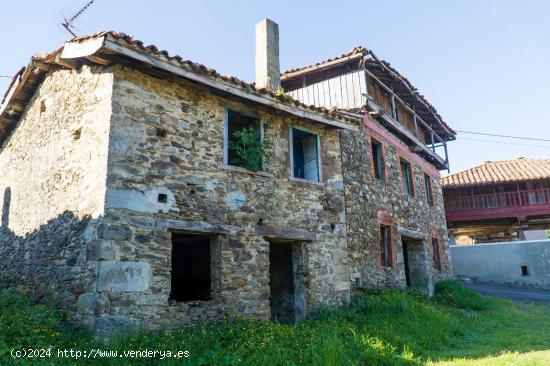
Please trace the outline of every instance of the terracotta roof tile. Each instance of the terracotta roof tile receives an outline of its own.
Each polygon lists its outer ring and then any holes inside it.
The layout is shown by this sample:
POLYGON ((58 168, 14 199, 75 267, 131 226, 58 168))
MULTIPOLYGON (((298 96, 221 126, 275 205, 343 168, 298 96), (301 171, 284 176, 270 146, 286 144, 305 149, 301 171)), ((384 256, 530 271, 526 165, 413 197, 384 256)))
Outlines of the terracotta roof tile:
POLYGON ((398 72, 395 68, 392 67, 390 63, 384 60, 380 60, 380 62, 398 76, 398 78, 402 80, 426 106, 439 120, 448 130, 455 134, 457 133, 444 121, 442 117, 431 103, 427 100, 425 96, 419 92, 417 88, 413 86, 409 80, 404 76, 398 72))
POLYGON ((529 159, 521 157, 513 160, 493 161, 488 161, 479 166, 460 172, 449 175, 442 178, 442 185, 447 188, 464 186, 490 184, 543 179, 550 179, 550 160, 540 159, 529 159))
POLYGON ((350 51, 339 56, 332 57, 314 64, 309 65, 302 67, 289 69, 281 73, 281 78, 284 79, 291 76, 290 74, 301 72, 305 72, 317 69, 335 61, 337 61, 351 56, 358 55, 362 55, 368 52, 368 49, 362 46, 357 46, 350 50, 350 51))
POLYGON ((348 52, 338 56, 327 59, 314 64, 298 68, 289 69, 281 74, 281 80, 294 78, 295 76, 315 71, 343 59, 358 55, 364 55, 368 53, 372 54, 375 59, 369 61, 381 64, 398 78, 401 82, 405 84, 410 91, 414 94, 437 119, 451 134, 456 135, 456 133, 443 119, 432 104, 427 100, 425 96, 420 93, 417 88, 413 86, 409 80, 392 67, 390 63, 382 59, 378 59, 370 50, 362 46, 357 46, 348 52))
MULTIPOLYGON (((265 88, 256 88, 255 83, 248 83, 232 76, 221 75, 215 70, 204 65, 188 60, 184 60, 181 56, 177 55, 170 56, 167 50, 159 50, 156 46, 152 45, 144 46, 143 42, 139 40, 135 40, 133 36, 123 33, 112 31, 104 31, 85 36, 73 38, 70 42, 77 42, 93 38, 106 37, 112 37, 114 40, 123 42, 130 46, 134 47, 153 55, 163 57, 170 61, 176 62, 181 66, 191 71, 201 74, 220 79, 238 86, 249 89, 251 91, 284 101, 289 97, 287 95, 283 96, 277 94, 272 91, 265 88)), ((350 118, 345 117, 336 110, 332 110, 312 105, 308 105, 294 99, 294 105, 306 109, 326 115, 336 119, 350 121, 348 122, 357 122, 350 118)))

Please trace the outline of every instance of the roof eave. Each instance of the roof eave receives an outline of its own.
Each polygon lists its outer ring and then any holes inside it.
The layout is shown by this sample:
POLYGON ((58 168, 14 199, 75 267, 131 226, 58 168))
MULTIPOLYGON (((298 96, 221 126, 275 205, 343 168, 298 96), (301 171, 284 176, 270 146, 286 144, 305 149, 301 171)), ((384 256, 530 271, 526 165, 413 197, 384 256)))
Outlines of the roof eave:
POLYGON ((156 56, 143 52, 128 46, 108 34, 86 39, 67 42, 60 56, 61 59, 72 59, 90 57, 99 52, 103 52, 119 54, 137 61, 176 75, 205 85, 212 88, 267 106, 283 111, 298 117, 307 119, 336 128, 358 131, 359 120, 355 124, 348 119, 336 116, 332 118, 324 113, 285 103, 272 96, 258 93, 221 79, 204 75, 185 69, 175 61, 162 55, 156 56))
POLYGON ((367 51, 366 49, 364 52, 354 54, 346 56, 327 62, 319 64, 309 66, 303 69, 300 69, 296 71, 292 71, 286 72, 281 75, 281 81, 285 82, 296 78, 304 76, 311 73, 316 72, 323 70, 352 61, 362 58, 367 51))
POLYGON ((31 98, 37 85, 39 85, 49 69, 50 66, 46 59, 41 57, 32 57, 27 66, 22 68, 14 77, 6 93, 0 106, 0 147, 4 143, 6 139, 15 128, 24 112, 26 104, 31 98))

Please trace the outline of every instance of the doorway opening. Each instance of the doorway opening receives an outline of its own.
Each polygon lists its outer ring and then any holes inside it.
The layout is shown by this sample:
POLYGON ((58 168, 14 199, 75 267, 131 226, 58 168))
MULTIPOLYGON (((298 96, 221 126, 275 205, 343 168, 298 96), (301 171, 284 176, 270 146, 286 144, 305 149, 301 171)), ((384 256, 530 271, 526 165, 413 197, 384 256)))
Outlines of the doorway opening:
POLYGON ((207 236, 185 235, 184 234, 172 233, 172 262, 170 299, 177 302, 196 301, 206 301, 211 299, 211 242, 211 238, 207 236))
POLYGON ((423 240, 412 238, 402 236, 401 239, 403 254, 405 278, 405 283, 407 288, 414 288, 429 292, 429 277, 426 253, 423 240))
POLYGON ((302 247, 298 242, 270 242, 269 247, 269 266, 270 288, 270 299, 271 319, 286 323, 294 323, 305 316, 305 288, 303 276, 304 268, 303 262, 302 247))

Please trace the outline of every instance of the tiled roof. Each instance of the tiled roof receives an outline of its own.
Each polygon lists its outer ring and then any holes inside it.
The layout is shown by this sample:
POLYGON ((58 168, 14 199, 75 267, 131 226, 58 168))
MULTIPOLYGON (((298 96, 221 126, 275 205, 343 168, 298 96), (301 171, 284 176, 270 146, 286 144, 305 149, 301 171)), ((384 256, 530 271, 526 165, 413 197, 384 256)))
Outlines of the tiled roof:
POLYGON ((435 108, 426 98, 426 97, 417 90, 406 77, 399 73, 396 69, 392 67, 390 63, 384 60, 379 60, 382 64, 396 74, 398 78, 408 86, 410 90, 412 90, 417 97, 421 100, 432 113, 437 116, 440 122, 450 131, 455 134, 457 133, 449 126, 447 124, 435 108))
POLYGON ((335 62, 343 59, 352 57, 356 55, 362 55, 369 51, 363 46, 359 46, 352 49, 352 50, 339 56, 333 57, 317 63, 302 67, 290 69, 281 73, 281 77, 283 80, 292 76, 294 76, 290 74, 298 73, 307 72, 315 70, 323 67, 335 62))
POLYGON ((521 157, 513 160, 493 161, 488 161, 479 166, 460 172, 446 176, 442 178, 442 185, 446 188, 465 186, 512 182, 525 181, 543 179, 550 179, 550 160, 536 159, 529 159, 521 157))
POLYGON ((355 57, 363 56, 369 53, 373 56, 373 60, 367 60, 373 63, 381 64, 385 69, 391 73, 406 86, 415 97, 423 104, 452 135, 456 135, 456 133, 443 119, 432 104, 428 102, 425 96, 420 93, 417 88, 413 86, 409 80, 401 74, 386 61, 375 56, 372 51, 363 46, 357 46, 348 52, 341 55, 324 60, 314 64, 298 68, 289 69, 281 74, 281 79, 283 82, 286 80, 295 78, 297 76, 313 72, 331 66, 347 59, 352 59, 355 57))
MULTIPOLYGON (((110 37, 119 42, 123 41, 127 45, 138 49, 151 55, 164 58, 172 62, 176 62, 180 66, 191 71, 216 79, 220 79, 251 91, 284 101, 288 101, 288 95, 281 95, 265 88, 256 88, 255 83, 248 83, 232 76, 221 75, 215 70, 204 65, 189 60, 185 60, 179 55, 171 55, 165 50, 160 50, 154 45, 145 45, 142 41, 134 39, 133 36, 118 32, 112 31, 105 31, 81 37, 74 38, 69 42, 77 42, 87 40, 93 38, 106 37, 110 37)), ((305 104, 297 100, 293 100, 292 103, 294 106, 304 108, 311 111, 318 112, 336 119, 351 121, 356 121, 345 117, 336 110, 331 110, 324 108, 305 104)))

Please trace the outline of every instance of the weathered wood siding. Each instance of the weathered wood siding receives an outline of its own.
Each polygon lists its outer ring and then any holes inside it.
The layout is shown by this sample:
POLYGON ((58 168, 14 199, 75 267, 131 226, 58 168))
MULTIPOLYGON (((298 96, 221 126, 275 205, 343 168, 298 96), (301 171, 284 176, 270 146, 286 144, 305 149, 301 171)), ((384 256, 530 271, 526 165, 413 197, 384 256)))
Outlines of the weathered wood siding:
POLYGON ((328 108, 333 108, 333 107, 349 109, 356 108, 360 108, 366 103, 366 99, 363 95, 367 90, 364 70, 358 70, 316 83, 291 91, 292 97, 307 104, 328 108))
MULTIPOLYGON (((367 94, 373 98, 376 104, 385 109, 388 114, 392 115, 391 97, 389 93, 384 90, 372 79, 366 79, 365 70, 359 70, 344 74, 294 90, 289 92, 293 98, 310 105, 328 108, 335 108, 333 107, 348 109, 360 108, 364 106, 366 102, 366 98, 363 94, 367 94)), ((398 103, 396 104, 400 123, 416 134, 413 117, 411 113, 398 103)), ((426 132, 419 128, 419 138, 424 142, 429 143, 426 132)))

